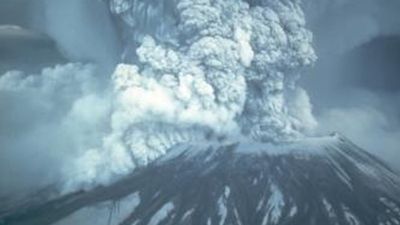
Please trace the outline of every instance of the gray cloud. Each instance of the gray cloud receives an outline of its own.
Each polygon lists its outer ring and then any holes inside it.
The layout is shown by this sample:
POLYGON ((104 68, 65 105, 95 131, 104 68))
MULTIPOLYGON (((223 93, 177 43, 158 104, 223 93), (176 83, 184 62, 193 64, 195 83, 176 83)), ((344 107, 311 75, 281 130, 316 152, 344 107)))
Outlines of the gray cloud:
POLYGON ((13 24, 21 26, 28 26, 31 22, 34 17, 34 16, 31 9, 35 6, 35 1, 25 0, 1 0, 0 5, 0 24, 13 24))
POLYGON ((64 164, 70 162, 75 155, 80 155, 82 151, 87 150, 87 146, 92 146, 101 140, 101 136, 107 128, 106 123, 109 102, 96 76, 100 74, 95 66, 78 64, 67 64, 44 69, 40 74, 30 74, 13 71, 8 72, 0 77, 0 142, 2 146, 0 156, 0 197, 10 193, 17 194, 29 192, 44 185, 53 184, 60 180, 64 164))
POLYGON ((18 26, 12 25, 0 25, 0 75, 10 70, 17 70, 39 72, 44 67, 56 64, 57 63, 65 63, 66 61, 65 57, 60 53, 54 41, 53 41, 45 35, 39 33, 31 30, 24 29, 18 26))
POLYGON ((104 1, 83 1, 39 0, 35 1, 25 0, 5 0, 0 2, 0 140, 2 146, 0 156, 0 196, 23 194, 34 190, 47 184, 57 182, 61 176, 65 163, 89 146, 94 146, 96 141, 101 141, 100 134, 106 129, 104 120, 108 107, 106 84, 99 77, 109 77, 112 69, 119 58, 119 39, 104 1), (88 64, 83 65, 78 63, 55 66, 55 64, 78 60, 98 63, 98 69, 88 64), (22 72, 12 71, 4 72, 8 70, 21 70, 22 72))
POLYGON ((389 0, 384 2, 372 0, 362 1, 344 1, 310 1, 305 4, 310 26, 314 33, 316 49, 319 59, 315 68, 309 71, 310 75, 302 80, 312 99, 314 105, 315 113, 319 120, 319 131, 323 133, 334 131, 339 131, 353 139, 358 144, 399 168, 400 148, 400 121, 400 56, 400 18, 398 13, 400 9, 400 2, 389 0))
POLYGON ((0 24, 6 25, 11 24, 38 31, 50 36, 57 44, 59 48, 70 60, 79 61, 93 61, 109 69, 120 59, 120 43, 116 28, 112 24, 112 18, 104 1, 82 0, 72 0, 68 1, 58 0, 2 0, 0 3, 0 24))
POLYGON ((103 66, 107 67, 111 67, 119 61, 120 51, 120 44, 118 35, 116 30, 112 24, 111 18, 107 6, 104 1, 82 0, 42 0, 44 12, 42 21, 35 25, 42 29, 58 43, 60 47, 69 58, 76 60, 93 60, 103 66))

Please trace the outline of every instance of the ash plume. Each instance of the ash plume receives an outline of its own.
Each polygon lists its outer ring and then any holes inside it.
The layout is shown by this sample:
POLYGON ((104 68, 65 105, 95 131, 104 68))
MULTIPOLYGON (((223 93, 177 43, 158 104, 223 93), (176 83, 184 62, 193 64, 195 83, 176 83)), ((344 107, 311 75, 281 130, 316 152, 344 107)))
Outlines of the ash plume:
POLYGON ((83 183, 96 179, 107 183, 118 175, 124 174, 155 159, 179 143, 204 140, 211 131, 216 136, 234 136, 243 135, 258 141, 280 142, 293 140, 299 138, 316 124, 311 112, 311 106, 305 92, 295 84, 301 69, 312 64, 316 58, 311 45, 312 35, 305 27, 304 16, 298 1, 264 1, 260 2, 226 1, 124 1, 110 1, 111 10, 119 20, 125 37, 124 64, 118 65, 112 77, 113 99, 110 134, 105 137, 101 146, 86 153, 70 176, 83 183), (93 162, 88 169, 85 165, 87 161, 93 162))
MULTIPOLYGON (((305 17, 298 0, 238 1, 216 0, 176 0, 162 1, 110 0, 108 4, 120 29, 123 45, 122 62, 116 66, 109 82, 99 78, 97 69, 86 70, 91 65, 72 64, 46 69, 34 78, 23 74, 8 73, 0 78, 0 91, 17 94, 33 90, 45 99, 60 104, 58 121, 68 121, 56 126, 53 130, 64 129, 63 125, 81 130, 82 137, 73 133, 68 139, 76 143, 74 156, 63 167, 64 191, 69 191, 109 183, 164 154, 173 146, 187 142, 206 141, 213 138, 244 138, 266 142, 288 142, 302 138, 311 132, 316 125, 307 93, 295 84, 303 70, 314 63, 316 58, 312 45, 312 34, 305 26, 305 17), (66 79, 80 79, 81 70, 90 81, 71 83, 72 87, 79 87, 78 91, 71 91, 73 97, 61 101, 57 96, 66 79), (69 72, 56 75, 58 79, 48 79, 48 71, 58 72, 65 69, 69 72), (94 141, 82 141, 89 135, 94 141), (99 84, 93 89, 91 84, 99 84)), ((66 36, 66 44, 75 42, 66 36)))

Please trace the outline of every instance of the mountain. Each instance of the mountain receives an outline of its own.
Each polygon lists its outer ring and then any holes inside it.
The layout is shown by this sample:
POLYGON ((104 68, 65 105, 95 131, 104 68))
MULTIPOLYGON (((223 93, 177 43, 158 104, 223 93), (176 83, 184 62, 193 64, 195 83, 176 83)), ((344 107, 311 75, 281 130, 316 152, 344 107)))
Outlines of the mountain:
POLYGON ((400 224, 400 180, 398 174, 378 159, 358 147, 342 136, 336 134, 328 137, 308 139, 294 143, 275 146, 271 144, 241 143, 226 144, 214 143, 205 143, 181 145, 151 164, 136 171, 127 177, 109 186, 71 194, 45 202, 38 202, 5 211, 0 216, 1 225, 45 225, 49 224, 62 225, 157 225, 187 225, 191 224, 206 225, 273 225, 393 225, 400 224))

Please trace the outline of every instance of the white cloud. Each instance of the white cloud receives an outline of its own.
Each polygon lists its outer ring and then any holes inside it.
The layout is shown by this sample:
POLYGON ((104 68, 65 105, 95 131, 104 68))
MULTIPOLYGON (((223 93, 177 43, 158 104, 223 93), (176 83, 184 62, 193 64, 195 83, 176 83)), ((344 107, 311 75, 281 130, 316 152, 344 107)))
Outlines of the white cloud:
POLYGON ((91 146, 98 144, 107 128, 106 124, 109 108, 109 103, 96 78, 97 70, 93 65, 67 64, 44 69, 41 74, 25 74, 21 72, 8 72, 0 77, 0 95, 4 101, 0 101, 0 140, 2 144, 0 163, 0 182, 2 187, 0 196, 9 192, 18 193, 25 193, 25 191, 32 191, 41 186, 58 182, 62 174, 62 166, 71 162, 76 156, 81 154, 91 146))

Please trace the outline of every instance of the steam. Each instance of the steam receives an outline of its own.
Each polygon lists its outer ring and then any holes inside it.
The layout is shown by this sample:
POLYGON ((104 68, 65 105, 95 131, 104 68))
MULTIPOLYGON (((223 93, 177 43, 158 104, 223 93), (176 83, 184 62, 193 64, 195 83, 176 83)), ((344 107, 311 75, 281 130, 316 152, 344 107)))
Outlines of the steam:
MULTIPOLYGON (((45 69, 42 74, 34 76, 11 72, 0 77, 0 92, 11 93, 15 96, 30 93, 42 104, 49 118, 55 118, 47 132, 55 131, 56 139, 63 137, 69 144, 55 141, 62 146, 48 145, 49 151, 59 150, 63 152, 74 151, 63 166, 64 190, 69 191, 110 183, 138 167, 146 164, 166 153, 172 147, 181 143, 216 139, 244 137, 257 141, 276 142, 289 142, 300 138, 312 131, 316 124, 307 93, 295 84, 303 69, 313 64, 316 59, 312 46, 312 35, 305 27, 304 15, 297 0, 286 1, 274 0, 263 1, 187 0, 151 1, 127 0, 112 0, 108 3, 121 28, 124 45, 122 57, 124 62, 116 67, 109 83, 104 84, 97 70, 91 65, 71 64, 45 69)), ((86 55, 86 47, 81 47, 73 32, 69 33, 63 28, 76 19, 71 18, 66 23, 48 22, 48 30, 72 57, 86 55), (78 49, 69 53, 69 49, 78 49)), ((81 5, 76 1, 65 3, 53 1, 48 3, 50 19, 62 8, 60 4, 81 5)), ((97 40, 90 32, 89 39, 97 40)), ((100 55, 109 50, 103 48, 100 55)), ((89 50, 89 55, 98 52, 89 50)))
POLYGON ((61 168, 66 166, 78 156, 83 154, 89 146, 97 145, 107 130, 109 101, 96 77, 99 73, 95 66, 76 63, 56 66, 52 68, 46 68, 39 74, 27 74, 16 71, 10 71, 0 77, 0 140, 2 147, 2 151, 0 167, 1 187, 0 195, 17 194, 25 193, 55 182, 64 182, 59 178, 63 176, 61 168))
POLYGON ((112 11, 120 18, 126 39, 125 60, 133 64, 119 64, 113 75, 113 102, 111 120, 111 132, 103 140, 102 146, 90 150, 78 161, 74 169, 68 171, 71 182, 67 186, 73 186, 77 183, 91 186, 94 182, 107 183, 139 166, 144 165, 164 154, 172 147, 180 143, 203 140, 211 133, 218 137, 245 135, 255 140, 276 142, 289 141, 302 137, 303 132, 317 125, 311 114, 311 106, 305 92, 295 86, 300 69, 313 63, 315 57, 311 44, 311 34, 305 28, 305 21, 298 2, 268 1, 251 5, 241 1, 193 1, 183 0, 166 2, 122 1, 110 1, 112 11), (167 20, 159 21, 160 15, 164 15, 167 20))

